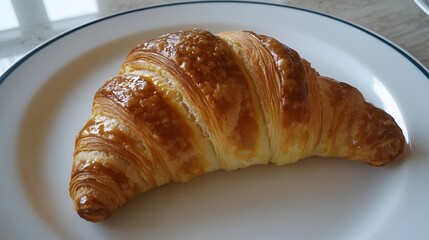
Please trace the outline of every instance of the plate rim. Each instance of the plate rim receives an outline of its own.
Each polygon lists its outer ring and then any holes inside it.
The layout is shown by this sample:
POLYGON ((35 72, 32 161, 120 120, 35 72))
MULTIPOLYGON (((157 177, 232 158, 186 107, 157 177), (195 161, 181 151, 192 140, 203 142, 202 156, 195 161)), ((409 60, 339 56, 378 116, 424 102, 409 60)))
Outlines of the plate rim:
POLYGON ((8 68, 0 77, 0 87, 12 73, 22 65, 26 61, 38 52, 55 42, 79 30, 100 22, 120 16, 142 11, 173 6, 197 4, 216 4, 220 3, 247 4, 263 5, 275 7, 286 8, 305 12, 318 15, 345 24, 366 34, 372 37, 388 46, 392 49, 397 52, 410 62, 429 80, 429 71, 422 63, 409 53, 385 37, 369 29, 336 16, 324 13, 318 11, 290 5, 286 4, 273 3, 269 2, 230 0, 222 0, 218 1, 214 0, 210 0, 206 1, 202 0, 190 1, 171 3, 163 4, 157 4, 150 6, 142 7, 104 16, 82 24, 54 36, 30 50, 8 68))
POLYGON ((425 13, 429 15, 429 0, 414 0, 415 4, 425 13))

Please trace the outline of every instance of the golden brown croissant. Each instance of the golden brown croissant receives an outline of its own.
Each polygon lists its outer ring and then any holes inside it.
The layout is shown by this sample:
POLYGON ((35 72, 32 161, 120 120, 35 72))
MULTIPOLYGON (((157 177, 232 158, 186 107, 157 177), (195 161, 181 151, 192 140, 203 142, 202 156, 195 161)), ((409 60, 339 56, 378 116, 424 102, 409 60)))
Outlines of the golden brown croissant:
POLYGON ((319 75, 298 53, 272 38, 246 31, 226 32, 215 35, 207 31, 195 29, 165 35, 139 45, 129 53, 117 76, 109 80, 99 89, 94 98, 92 116, 77 136, 70 185, 70 194, 77 212, 84 219, 95 222, 105 220, 118 208, 137 195, 168 182, 185 182, 199 175, 219 169, 231 170, 257 164, 273 163, 279 165, 287 164, 311 156, 340 157, 379 166, 388 163, 403 151, 404 137, 401 130, 390 115, 366 102, 358 90, 351 86, 319 75))

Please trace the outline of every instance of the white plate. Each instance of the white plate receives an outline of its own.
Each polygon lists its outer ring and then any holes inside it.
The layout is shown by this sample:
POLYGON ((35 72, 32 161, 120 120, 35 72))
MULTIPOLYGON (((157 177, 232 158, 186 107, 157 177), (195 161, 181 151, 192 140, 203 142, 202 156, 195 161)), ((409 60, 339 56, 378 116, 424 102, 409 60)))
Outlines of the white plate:
POLYGON ((0 94, 0 185, 0 238, 7 239, 243 239, 421 239, 429 236, 427 221, 429 214, 429 173, 429 115, 427 105, 429 101, 429 73, 415 59, 393 44, 369 31, 331 16, 292 7, 257 3, 220 2, 216 3, 185 3, 142 9, 105 18, 77 28, 52 39, 29 53, 1 77, 0 94), (103 223, 95 224, 84 221, 74 211, 68 193, 68 187, 75 135, 90 115, 93 94, 106 79, 114 75, 128 51, 141 41, 167 32, 194 27, 206 28, 215 31, 246 29, 273 36, 300 52, 320 73, 349 83, 359 88, 370 101, 391 113, 403 129, 407 139, 406 152, 393 164, 382 169, 337 159, 309 159, 284 167, 258 166, 231 172, 219 171, 202 176, 186 184, 170 184, 143 194, 118 211, 111 219, 103 223))

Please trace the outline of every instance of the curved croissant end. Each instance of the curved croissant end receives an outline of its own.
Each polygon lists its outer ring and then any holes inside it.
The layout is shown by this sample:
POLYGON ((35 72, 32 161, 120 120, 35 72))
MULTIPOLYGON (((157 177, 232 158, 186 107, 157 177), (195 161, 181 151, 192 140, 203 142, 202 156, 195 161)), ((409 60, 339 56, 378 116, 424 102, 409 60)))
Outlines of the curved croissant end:
POLYGON ((76 138, 74 158, 70 184, 70 194, 77 212, 84 219, 94 222, 103 221, 128 201, 139 194, 169 182, 185 182, 199 175, 219 169, 232 170, 258 164, 274 163, 278 165, 289 164, 310 156, 339 157, 378 166, 389 163, 403 151, 405 140, 401 129, 389 114, 367 102, 356 88, 320 75, 296 52, 273 38, 246 31, 224 32, 216 35, 204 30, 193 29, 164 35, 139 45, 130 52, 116 76, 106 82, 95 94, 91 117, 76 138))

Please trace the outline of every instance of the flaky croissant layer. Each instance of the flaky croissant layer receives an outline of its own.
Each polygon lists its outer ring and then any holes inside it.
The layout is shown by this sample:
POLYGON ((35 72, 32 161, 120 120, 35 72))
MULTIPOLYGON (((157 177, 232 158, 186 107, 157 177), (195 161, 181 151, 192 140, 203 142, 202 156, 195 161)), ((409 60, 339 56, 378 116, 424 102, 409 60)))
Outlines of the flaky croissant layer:
POLYGON ((106 82, 95 94, 91 117, 76 138, 74 158, 70 184, 70 194, 77 212, 84 219, 95 222, 104 221, 118 208, 137 195, 168 182, 185 182, 199 175, 219 169, 232 170, 258 164, 273 163, 279 165, 291 163, 310 156, 339 157, 378 166, 389 163, 402 152, 405 140, 401 130, 390 115, 365 101, 361 93, 354 87, 319 75, 298 53, 273 38, 246 31, 224 32, 216 35, 204 30, 194 29, 164 35, 139 45, 130 52, 116 76, 106 82))

